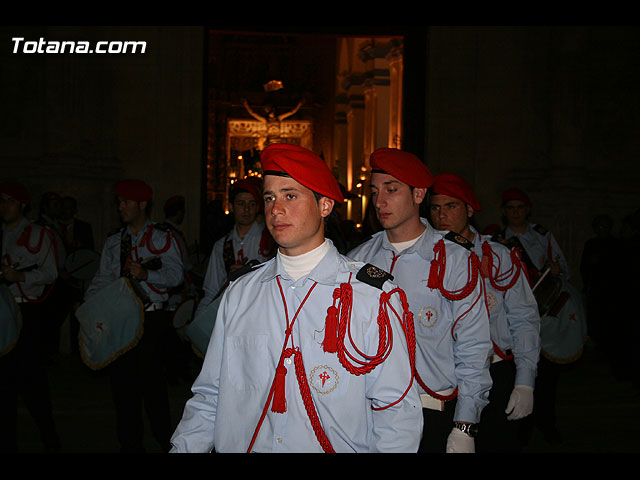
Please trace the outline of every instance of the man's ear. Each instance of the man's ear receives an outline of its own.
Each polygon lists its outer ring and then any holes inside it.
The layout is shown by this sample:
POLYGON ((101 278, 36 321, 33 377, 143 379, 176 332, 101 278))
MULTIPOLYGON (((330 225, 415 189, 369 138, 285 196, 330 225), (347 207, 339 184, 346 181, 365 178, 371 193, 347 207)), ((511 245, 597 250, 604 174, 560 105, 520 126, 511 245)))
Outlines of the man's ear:
POLYGON ((475 212, 475 211, 472 206, 471 206, 468 204, 466 205, 467 213, 468 218, 471 218, 475 212))
POLYGON ((421 204, 424 200, 426 198, 427 188, 420 187, 414 187, 413 192, 413 199, 414 203, 419 204, 421 204))
POLYGON ((318 203, 320 210, 321 216, 324 218, 328 217, 332 210, 335 204, 335 200, 324 196, 319 198, 318 203))

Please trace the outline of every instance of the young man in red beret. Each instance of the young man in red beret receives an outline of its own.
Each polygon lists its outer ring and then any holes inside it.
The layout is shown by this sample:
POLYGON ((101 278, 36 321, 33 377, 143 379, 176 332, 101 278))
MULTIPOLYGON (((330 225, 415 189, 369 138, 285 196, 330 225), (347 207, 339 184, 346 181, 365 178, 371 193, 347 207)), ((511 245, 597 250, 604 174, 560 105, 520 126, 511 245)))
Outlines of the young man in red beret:
POLYGON ((460 176, 448 172, 435 176, 429 201, 429 210, 432 223, 437 230, 452 231, 460 234, 473 243, 473 250, 481 261, 486 304, 489 312, 493 350, 490 371, 493 383, 489 397, 489 405, 483 409, 476 446, 478 452, 504 453, 520 451, 522 447, 518 433, 521 422, 517 421, 531 414, 533 407, 533 394, 540 348, 540 321, 537 304, 528 282, 518 254, 494 236, 481 235, 471 223, 474 213, 483 209, 470 184, 460 176))
POLYGON ((587 335, 586 320, 580 294, 570 282, 570 273, 567 261, 553 233, 541 225, 530 221, 532 202, 526 193, 516 188, 509 188, 502 193, 502 210, 506 227, 499 235, 511 246, 516 247, 521 251, 523 260, 527 267, 528 280, 531 286, 539 285, 534 291, 557 292, 557 295, 542 295, 538 293, 541 318, 540 328, 541 350, 535 393, 535 410, 528 422, 530 430, 534 424, 542 431, 544 437, 549 443, 554 444, 562 441, 562 437, 557 427, 556 411, 556 392, 560 366, 576 361, 582 354, 585 339, 587 335))
POLYGON ((25 209, 31 204, 31 195, 23 184, 12 182, 0 183, 0 290, 0 317, 2 324, 0 331, 0 423, 2 430, 0 437, 0 452, 18 452, 17 437, 17 395, 22 397, 40 432, 45 451, 54 452, 61 448, 52 412, 51 398, 45 362, 45 319, 42 303, 49 293, 58 276, 52 232, 47 228, 32 222, 25 217, 25 209))
POLYGON ((416 452, 423 427, 419 396, 412 380, 412 337, 402 291, 388 281, 388 275, 380 269, 344 258, 324 235, 324 222, 336 203, 344 200, 339 185, 321 158, 308 150, 293 145, 271 144, 263 151, 265 223, 279 247, 276 256, 235 280, 224 292, 202 369, 192 388, 194 395, 186 404, 183 417, 172 439, 173 452, 300 452, 416 452))
POLYGON ((261 193, 254 182, 244 178, 234 183, 230 193, 231 209, 234 219, 234 225, 230 231, 216 241, 212 249, 203 284, 204 295, 197 309, 197 314, 221 293, 221 289, 225 286, 229 275, 252 261, 263 262, 273 257, 274 253, 273 241, 263 221, 258 218, 262 210, 263 203, 261 193))
MULTIPOLYGON (((117 433, 122 452, 141 452, 145 450, 143 443, 143 405, 148 417, 153 436, 163 450, 168 451, 172 427, 165 373, 165 356, 167 340, 172 333, 171 316, 165 309, 170 289, 183 281, 183 266, 175 238, 169 229, 151 221, 148 215, 152 198, 152 188, 141 180, 122 180, 114 186, 120 217, 124 225, 116 232, 108 236, 103 247, 99 268, 85 294, 85 303, 91 302, 93 298, 122 277, 126 277, 140 287, 138 291, 144 310, 142 321, 144 327, 142 336, 130 345, 117 346, 125 351, 107 364, 116 411, 117 433)), ((87 322, 82 327, 87 328, 93 323, 87 322)))
POLYGON ((420 452, 474 452, 477 428, 482 410, 487 404, 491 380, 488 369, 488 360, 491 347, 488 316, 482 301, 482 292, 478 276, 477 257, 471 252, 469 242, 455 235, 446 235, 433 229, 426 219, 420 217, 420 207, 433 181, 432 173, 416 155, 396 149, 384 148, 374 151, 370 158, 372 171, 370 183, 372 205, 384 230, 373 235, 370 240, 348 253, 348 257, 373 264, 390 273, 399 286, 405 290, 413 316, 417 341, 416 380, 420 387, 425 426, 420 452))

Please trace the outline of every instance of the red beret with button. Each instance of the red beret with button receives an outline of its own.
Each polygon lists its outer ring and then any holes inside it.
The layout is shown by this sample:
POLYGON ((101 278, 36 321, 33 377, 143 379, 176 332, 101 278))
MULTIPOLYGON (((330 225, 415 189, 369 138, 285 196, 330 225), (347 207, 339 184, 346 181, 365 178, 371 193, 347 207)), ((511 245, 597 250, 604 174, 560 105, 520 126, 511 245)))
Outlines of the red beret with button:
POLYGON ((390 175, 412 187, 427 188, 433 184, 433 175, 427 166, 414 154, 394 148, 381 148, 374 151, 370 157, 370 162, 372 169, 381 171, 390 175))
POLYGON ((511 188, 506 190, 502 194, 502 203, 503 205, 507 202, 511 200, 517 200, 521 201, 530 207, 532 205, 531 201, 527 195, 522 191, 516 188, 511 188))
POLYGON ((130 179, 128 180, 123 180, 115 184, 114 189, 116 195, 124 199, 139 202, 152 200, 152 188, 143 181, 135 179, 130 179))
POLYGON ((29 205, 31 202, 31 197, 30 193, 26 187, 22 184, 17 182, 4 182, 0 184, 0 194, 4 194, 17 200, 25 205, 29 205))
POLYGON ((274 172, 285 173, 304 186, 317 193, 339 202, 343 202, 344 197, 337 181, 322 158, 309 150, 296 145, 275 143, 268 146, 261 152, 261 161, 264 175, 274 172))
POLYGON ((474 193, 470 184, 464 178, 452 173, 443 173, 436 176, 432 188, 432 192, 434 195, 441 194, 459 199, 470 205, 475 211, 481 211, 481 205, 474 193))

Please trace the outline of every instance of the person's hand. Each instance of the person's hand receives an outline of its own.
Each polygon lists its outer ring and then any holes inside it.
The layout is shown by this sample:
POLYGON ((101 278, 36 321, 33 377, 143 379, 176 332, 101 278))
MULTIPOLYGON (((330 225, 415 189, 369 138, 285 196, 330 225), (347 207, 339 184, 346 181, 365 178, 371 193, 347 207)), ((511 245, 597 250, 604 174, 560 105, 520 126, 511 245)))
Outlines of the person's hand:
POLYGON ((533 397, 533 388, 525 385, 516 385, 512 392, 505 411, 508 420, 517 420, 525 417, 532 413, 534 400, 533 397))
POLYGON ((139 263, 132 261, 128 263, 127 269, 132 277, 141 280, 146 280, 148 277, 148 273, 146 269, 139 263))
POLYGON ((11 266, 2 266, 1 268, 2 274, 2 278, 11 283, 16 282, 24 282, 24 273, 17 270, 11 266))
POLYGON ((447 439, 446 448, 446 453, 475 453, 475 443, 474 438, 454 427, 450 433, 447 439))

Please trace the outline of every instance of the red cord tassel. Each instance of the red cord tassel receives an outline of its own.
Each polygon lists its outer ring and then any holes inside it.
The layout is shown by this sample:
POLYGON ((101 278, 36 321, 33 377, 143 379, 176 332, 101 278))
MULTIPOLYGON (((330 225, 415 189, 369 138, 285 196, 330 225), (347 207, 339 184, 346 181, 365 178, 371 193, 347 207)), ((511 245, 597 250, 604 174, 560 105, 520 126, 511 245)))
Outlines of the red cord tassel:
POLYGON ((323 344, 323 350, 328 353, 337 353, 337 341, 338 319, 338 309, 334 306, 328 307, 325 328, 325 334, 323 344))
POLYGON ((439 261, 434 258, 431 262, 430 267, 430 271, 427 286, 429 288, 436 289, 440 287, 439 276, 439 261))
POLYGON ((285 379, 287 372, 286 367, 281 364, 277 367, 276 374, 274 384, 274 396, 271 410, 276 413, 285 413, 286 411, 285 379))

